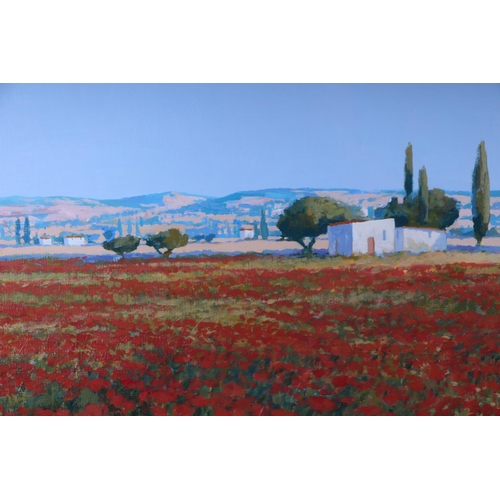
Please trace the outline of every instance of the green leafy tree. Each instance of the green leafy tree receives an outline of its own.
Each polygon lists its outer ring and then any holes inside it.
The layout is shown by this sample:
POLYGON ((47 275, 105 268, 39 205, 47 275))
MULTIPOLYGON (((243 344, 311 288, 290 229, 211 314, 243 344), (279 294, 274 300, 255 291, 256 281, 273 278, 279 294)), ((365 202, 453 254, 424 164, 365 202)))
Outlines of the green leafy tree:
POLYGON ((417 227, 428 227, 437 228, 443 230, 452 225, 459 216, 458 204, 456 200, 446 195, 443 190, 435 188, 429 191, 429 199, 428 220, 425 225, 420 223, 419 207, 418 196, 414 198, 407 198, 400 204, 395 196, 387 206, 380 210, 376 211, 376 218, 394 218, 396 227, 410 226, 417 227))
POLYGON ((391 200, 385 207, 376 209, 375 212, 375 216, 377 219, 388 218, 394 218, 396 227, 401 227, 409 225, 409 215, 407 205, 400 204, 397 197, 392 197, 391 200))
POLYGON ((17 219, 15 223, 15 234, 16 244, 19 245, 21 244, 21 224, 20 219, 17 219))
POLYGON ((145 238, 145 243, 156 250, 162 257, 168 258, 176 248, 179 248, 187 245, 189 238, 187 234, 183 234, 177 229, 174 228, 169 230, 160 232, 154 235, 150 235, 145 238))
POLYGON ((304 255, 310 255, 317 237, 327 233, 328 224, 362 217, 359 209, 325 197, 305 197, 294 202, 290 207, 286 208, 278 221, 277 226, 281 233, 283 239, 299 243, 302 246, 304 255))
POLYGON ((26 217, 24 223, 23 240, 26 245, 28 245, 31 243, 30 224, 28 217, 26 217))
POLYGON ((459 215, 458 203, 454 198, 447 196, 442 189, 435 188, 429 191, 429 214, 427 226, 443 230, 449 227, 458 219, 459 215))
POLYGON ((103 242, 103 248, 106 250, 112 251, 119 255, 120 257, 124 258, 124 253, 129 253, 135 251, 138 247, 140 243, 140 238, 130 235, 126 235, 128 236, 115 238, 111 240, 103 242))
POLYGON ((474 234, 478 245, 481 245, 482 240, 488 230, 490 219, 490 184, 485 145, 483 140, 478 147, 475 165, 472 178, 472 197, 471 201, 472 207, 472 217, 474 234))
POLYGON ((404 178, 404 187, 406 195, 406 198, 410 197, 413 191, 413 157, 412 146, 409 142, 405 151, 405 155, 404 178))
POLYGON ((268 227, 266 220, 265 214, 265 210, 261 210, 260 230, 262 239, 267 240, 269 236, 269 232, 268 227))
POLYGON ((419 172, 419 180, 418 203, 418 213, 419 225, 424 226, 428 224, 429 218, 429 197, 428 180, 426 170, 424 165, 419 172))

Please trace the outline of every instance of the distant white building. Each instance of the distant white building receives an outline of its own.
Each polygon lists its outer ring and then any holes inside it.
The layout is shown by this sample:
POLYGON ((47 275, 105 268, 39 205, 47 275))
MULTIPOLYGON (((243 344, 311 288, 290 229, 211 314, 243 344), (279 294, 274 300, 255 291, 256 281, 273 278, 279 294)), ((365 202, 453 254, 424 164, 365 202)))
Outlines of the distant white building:
POLYGON ((51 246, 52 244, 52 237, 50 236, 41 236, 43 237, 39 237, 39 239, 40 245, 45 246, 51 246))
POLYGON ((71 235, 69 236, 65 236, 64 239, 64 245, 71 246, 81 246, 86 244, 86 240, 84 236, 75 236, 71 235))
POLYGON ((431 228, 400 227, 395 229, 395 248, 398 253, 404 251, 412 253, 417 253, 433 251, 446 251, 447 247, 447 239, 446 232, 442 230, 431 228))
POLYGON ((352 255, 366 254, 371 255, 381 255, 395 252, 395 224, 394 219, 380 219, 382 220, 359 221, 349 221, 330 224, 328 228, 329 250, 329 254, 333 256, 338 255, 342 255, 348 257, 352 255))
POLYGON ((248 239, 253 239, 255 234, 254 229, 253 227, 247 226, 245 227, 241 227, 239 231, 239 239, 243 240, 248 239))

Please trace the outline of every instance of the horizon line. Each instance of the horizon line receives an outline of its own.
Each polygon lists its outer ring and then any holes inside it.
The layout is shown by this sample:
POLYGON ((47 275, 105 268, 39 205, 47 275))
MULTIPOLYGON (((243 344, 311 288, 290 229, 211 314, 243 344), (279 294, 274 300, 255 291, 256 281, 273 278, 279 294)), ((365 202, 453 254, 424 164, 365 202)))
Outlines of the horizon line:
MULTIPOLYGON (((292 191, 296 190, 325 191, 356 191, 360 194, 400 193, 404 195, 404 189, 381 189, 369 190, 356 188, 340 187, 333 188, 329 187, 270 187, 258 189, 233 191, 227 194, 219 196, 196 193, 189 193, 181 191, 173 190, 151 193, 146 193, 124 196, 113 198, 99 198, 91 196, 59 195, 25 195, 19 194, 5 195, 1 195, 0 199, 17 198, 22 198, 26 199, 33 198, 55 198, 80 199, 87 199, 95 201, 114 201, 147 196, 158 196, 171 193, 175 193, 186 196, 201 197, 209 199, 217 199, 224 198, 231 195, 241 193, 256 193, 264 191, 283 190, 287 190, 292 191)), ((443 189, 443 192, 451 194, 471 194, 471 190, 458 189, 452 190, 443 189)), ((490 192, 500 191, 500 189, 490 189, 490 192)))

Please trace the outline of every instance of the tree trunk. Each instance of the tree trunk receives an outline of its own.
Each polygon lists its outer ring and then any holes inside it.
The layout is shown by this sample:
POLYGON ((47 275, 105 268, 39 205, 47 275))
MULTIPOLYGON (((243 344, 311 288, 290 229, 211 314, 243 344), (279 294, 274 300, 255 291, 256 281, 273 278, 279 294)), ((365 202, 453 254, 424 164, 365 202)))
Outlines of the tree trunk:
POLYGON ((314 237, 312 237, 307 245, 303 244, 303 255, 307 257, 311 257, 312 255, 312 248, 316 241, 314 237))

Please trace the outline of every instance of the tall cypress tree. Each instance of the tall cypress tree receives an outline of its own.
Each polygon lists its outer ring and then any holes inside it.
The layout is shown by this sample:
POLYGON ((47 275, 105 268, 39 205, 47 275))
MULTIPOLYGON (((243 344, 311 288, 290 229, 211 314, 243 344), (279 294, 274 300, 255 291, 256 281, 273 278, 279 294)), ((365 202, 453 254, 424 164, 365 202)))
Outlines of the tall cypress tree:
POLYGON ((136 218, 135 227, 135 236, 140 237, 141 235, 140 229, 139 226, 139 222, 136 218))
POLYGON ((405 151, 405 155, 404 178, 404 187, 406 195, 405 198, 409 197, 413 191, 413 159, 412 146, 409 142, 405 151))
POLYGON ((482 141, 478 147, 475 165, 472 178, 472 215, 474 234, 478 245, 482 245, 480 244, 488 229, 490 220, 490 183, 487 162, 487 158, 484 141, 482 141))
POLYGON ((21 224, 20 219, 17 219, 15 223, 15 234, 16 244, 19 245, 21 244, 21 224))
POLYGON ((120 237, 123 236, 123 232, 121 220, 119 218, 118 220, 117 227, 117 231, 120 237))
POLYGON ((24 222, 24 226, 23 239, 25 244, 29 245, 31 242, 30 227, 30 223, 28 217, 26 217, 24 222))
POLYGON ((133 232, 131 219, 128 219, 127 224, 127 233, 128 235, 132 235, 132 231, 133 232))
POLYGON ((259 230, 257 221, 255 221, 253 222, 254 234, 253 239, 258 239, 259 235, 260 235, 260 231, 259 230))
POLYGON ((262 210, 261 211, 260 230, 262 239, 267 241, 269 234, 268 228, 265 216, 265 212, 266 211, 262 210))
POLYGON ((424 165, 419 172, 419 181, 418 204, 418 220, 420 225, 427 225, 429 218, 429 197, 428 180, 426 170, 424 165))

